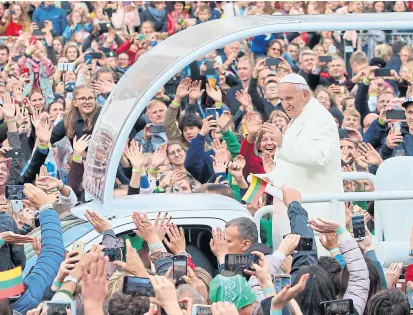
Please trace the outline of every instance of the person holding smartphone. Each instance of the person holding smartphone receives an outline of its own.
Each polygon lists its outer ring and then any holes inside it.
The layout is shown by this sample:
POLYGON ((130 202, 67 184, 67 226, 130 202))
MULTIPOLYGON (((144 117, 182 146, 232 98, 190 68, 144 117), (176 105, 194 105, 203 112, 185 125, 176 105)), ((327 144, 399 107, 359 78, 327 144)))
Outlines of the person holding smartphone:
POLYGON ((18 3, 14 3, 10 8, 4 11, 4 14, 1 20, 3 26, 0 26, 0 34, 4 34, 6 36, 20 36, 22 32, 30 32, 30 19, 26 12, 24 11, 22 6, 18 3))

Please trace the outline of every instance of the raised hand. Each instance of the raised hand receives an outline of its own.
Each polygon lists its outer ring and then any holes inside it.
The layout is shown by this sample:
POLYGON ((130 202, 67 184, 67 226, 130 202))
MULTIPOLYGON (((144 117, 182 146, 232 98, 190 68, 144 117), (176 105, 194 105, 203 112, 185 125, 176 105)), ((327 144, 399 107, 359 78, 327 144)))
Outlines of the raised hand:
POLYGON ((212 251, 217 258, 220 264, 223 264, 225 261, 225 255, 228 254, 228 243, 227 241, 225 232, 220 229, 221 228, 217 228, 213 230, 212 234, 212 238, 210 242, 211 251, 212 251))
POLYGON ((158 212, 158 213, 155 219, 154 226, 157 234, 160 240, 164 240, 166 234, 169 227, 170 223, 172 219, 172 216, 166 217, 168 216, 168 212, 165 212, 161 219, 161 212, 158 212))
POLYGON ((132 140, 128 148, 127 150, 126 148, 125 154, 134 169, 141 169, 145 159, 142 146, 138 144, 135 140, 132 140))
POLYGON ((182 227, 178 228, 175 224, 171 224, 167 230, 166 229, 167 236, 168 234, 169 242, 165 237, 164 242, 171 251, 173 253, 176 255, 182 253, 184 253, 186 249, 186 244, 185 235, 184 231, 182 227))
POLYGON ((181 314, 182 312, 179 306, 176 293, 175 286, 168 278, 161 276, 155 275, 157 276, 150 276, 150 280, 153 288, 155 292, 155 297, 150 299, 151 303, 156 304, 160 307, 164 309, 167 314, 181 314))
POLYGON ((309 227, 315 231, 322 233, 336 233, 336 232, 341 226, 340 222, 335 221, 331 220, 326 220, 321 218, 317 218, 309 221, 309 227))
POLYGON ((392 263, 388 269, 385 276, 388 289, 392 289, 399 279, 400 276, 402 272, 403 264, 404 263, 392 263))
POLYGON ((40 188, 46 192, 52 191, 53 190, 58 189, 58 190, 63 188, 63 182, 54 177, 50 176, 42 176, 38 175, 40 176, 36 176, 36 186, 40 188))
POLYGON ((40 209, 42 206, 55 203, 57 200, 56 195, 52 194, 47 194, 41 189, 31 184, 25 184, 24 187, 23 193, 34 206, 36 209, 40 209))
POLYGON ((321 233, 319 236, 319 238, 320 242, 325 249, 329 250, 329 251, 333 249, 338 248, 338 235, 337 237, 336 233, 321 233))
POLYGON ((194 103, 204 94, 205 90, 201 90, 201 87, 202 81, 193 81, 190 88, 189 93, 189 101, 192 105, 194 103))
POLYGON ((299 281, 296 285, 292 287, 289 285, 285 286, 282 291, 277 294, 273 298, 271 304, 271 310, 282 310, 285 305, 286 305, 300 293, 305 290, 306 284, 307 282, 310 277, 310 274, 305 274, 303 275, 302 275, 299 281))
POLYGON ((186 77, 180 83, 177 88, 176 93, 175 99, 179 98, 179 102, 181 102, 182 99, 189 95, 192 82, 190 78, 186 77))
POLYGON ((205 137, 206 136, 210 133, 211 130, 215 129, 217 124, 216 122, 217 121, 212 119, 215 117, 209 116, 202 120, 202 127, 200 131, 199 130, 199 134, 205 137))
POLYGON ((102 233, 108 230, 112 229, 112 227, 111 223, 107 219, 100 215, 96 212, 88 209, 85 214, 86 219, 92 224, 94 228, 98 233, 102 233))
POLYGON ((126 242, 126 262, 118 261, 114 261, 113 264, 118 267, 122 268, 126 273, 129 273, 137 277, 148 277, 148 273, 145 268, 143 263, 135 248, 133 248, 129 239, 127 239, 126 242))
POLYGON ((243 170, 246 164, 246 162, 243 156, 239 155, 231 162, 230 162, 228 167, 229 171, 229 172, 235 180, 239 180, 239 179, 243 178, 243 170))
POLYGON ((10 231, 5 231, 7 232, 1 232, 0 235, 0 239, 2 239, 6 244, 23 245, 27 243, 31 243, 35 241, 35 237, 31 236, 16 234, 10 231))
POLYGON ((396 131, 392 128, 389 132, 386 138, 386 144, 389 148, 393 149, 400 145, 403 141, 403 136, 395 132, 396 131))
POLYGON ((86 150, 90 144, 91 140, 91 135, 83 135, 81 138, 77 139, 76 135, 73 140, 73 146, 74 156, 81 157, 85 156, 86 154, 86 150))
POLYGON ((300 203, 301 201, 301 194, 299 191, 292 188, 289 188, 284 185, 283 187, 282 185, 283 201, 286 207, 288 207, 292 202, 296 201, 300 203))
POLYGON ((217 103, 222 103, 222 93, 221 89, 217 86, 211 86, 208 84, 206 84, 206 89, 207 95, 217 103))
POLYGON ((218 113, 217 114, 216 121, 219 128, 220 128, 222 132, 226 132, 228 129, 229 125, 232 120, 232 116, 230 112, 228 111, 224 111, 220 117, 218 113))
POLYGON ((1 109, 3 113, 5 119, 12 119, 15 117, 16 113, 16 106, 14 98, 10 96, 10 94, 6 92, 4 95, 3 105, 1 109))
POLYGON ((263 164, 264 170, 266 173, 270 173, 273 171, 274 167, 274 160, 272 155, 268 152, 264 152, 262 162, 263 160, 263 164))
POLYGON ((246 128, 249 136, 254 136, 258 134, 258 133, 261 129, 261 123, 253 113, 249 113, 246 115, 245 126, 246 128))
POLYGON ((149 244, 162 242, 160 241, 155 229, 155 228, 152 224, 149 218, 146 214, 142 214, 137 212, 133 212, 132 218, 137 228, 138 229, 133 231, 149 244))
POLYGON ((278 250, 287 257, 287 256, 292 255, 295 250, 299 244, 300 240, 300 235, 296 234, 288 234, 281 242, 279 247, 278 250))
POLYGON ((358 151, 362 152, 364 154, 365 162, 370 165, 380 165, 383 161, 383 160, 380 155, 374 148, 370 143, 367 144, 363 142, 359 144, 359 149, 358 151))
POLYGON ((166 151, 167 145, 165 144, 162 145, 157 147, 152 157, 151 164, 151 169, 156 170, 158 170, 161 165, 163 165, 167 158, 167 154, 166 151))
POLYGON ((252 100, 251 96, 246 92, 243 90, 238 90, 240 91, 236 91, 235 96, 237 100, 241 105, 242 106, 242 110, 247 111, 245 110, 252 111, 253 111, 253 107, 252 100))
POLYGON ((216 156, 210 155, 213 161, 213 167, 215 174, 220 173, 226 173, 226 170, 228 166, 228 158, 221 156, 223 155, 218 155, 216 156))

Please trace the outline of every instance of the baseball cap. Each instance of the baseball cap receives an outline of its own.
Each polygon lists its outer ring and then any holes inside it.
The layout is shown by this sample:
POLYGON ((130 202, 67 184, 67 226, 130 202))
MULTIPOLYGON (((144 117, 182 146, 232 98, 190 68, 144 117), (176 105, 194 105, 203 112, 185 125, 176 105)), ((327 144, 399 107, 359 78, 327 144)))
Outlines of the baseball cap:
POLYGON ((409 96, 411 97, 406 97, 405 101, 401 104, 402 107, 407 108, 408 105, 413 104, 413 96, 409 96))

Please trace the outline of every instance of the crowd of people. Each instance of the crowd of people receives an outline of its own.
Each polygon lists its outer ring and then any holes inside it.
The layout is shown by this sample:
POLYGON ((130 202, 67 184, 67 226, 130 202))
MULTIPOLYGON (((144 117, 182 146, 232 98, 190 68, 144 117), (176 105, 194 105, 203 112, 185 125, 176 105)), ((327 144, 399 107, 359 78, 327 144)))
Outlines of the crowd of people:
MULTIPOLYGON (((378 260, 372 239, 374 234, 374 202, 354 202, 346 204, 346 225, 325 218, 309 220, 307 211, 301 206, 301 193, 293 188, 283 188, 284 203, 288 210, 291 232, 278 247, 273 246, 272 214, 262 218, 260 232, 252 220, 245 217, 228 222, 224 231, 213 230, 210 246, 219 266, 212 274, 195 264, 186 245, 185 234, 165 213, 152 222, 145 214, 132 213, 137 235, 116 237, 109 220, 92 211, 85 216, 97 232, 103 235, 103 243, 85 254, 64 249, 60 219, 79 203, 86 203, 83 182, 84 165, 93 130, 101 109, 119 80, 138 59, 165 39, 191 26, 214 20, 250 15, 342 14, 358 13, 409 12, 413 10, 412 1, 296 1, 216 2, 70 1, 10 1, 0 3, 0 100, 0 211, 0 294, 10 283, 3 282, 2 273, 26 264, 24 246, 32 246, 38 257, 36 264, 24 279, 24 293, 0 301, 0 314, 62 314, 48 309, 44 301, 75 302, 77 311, 88 315, 191 314, 193 304, 211 305, 211 314, 309 314, 405 315, 411 312, 406 292, 413 291, 413 282, 408 282, 399 289, 404 270, 401 262, 384 271, 378 260), (125 294, 122 286, 126 276, 149 278, 154 291, 151 297, 125 294), (258 261, 240 274, 229 273, 225 268, 226 254, 254 254, 258 261), (171 281, 173 259, 178 255, 187 257, 187 273, 179 282, 171 281), (360 241, 353 239, 351 216, 362 213, 366 226, 366 237, 360 241), (352 300, 353 310, 323 312, 319 305, 337 299, 352 300), (291 284, 275 293, 273 278, 277 274, 291 275, 291 284), (102 254, 104 249, 123 248, 121 259, 111 261, 102 254), (301 236, 314 239, 311 251, 296 251, 301 236), (322 246, 332 255, 318 257, 314 231, 322 246), (41 229, 41 240, 29 234, 35 229, 41 229)), ((396 41, 388 41, 388 31, 359 31, 340 32, 269 33, 230 43, 193 62, 172 78, 150 101, 132 129, 118 166, 114 196, 174 193, 204 193, 224 195, 243 204, 251 215, 263 206, 272 204, 272 197, 264 194, 257 203, 243 201, 249 186, 247 175, 272 173, 274 169, 274 157, 281 146, 280 135, 285 133, 293 117, 289 113, 298 99, 279 90, 282 79, 293 73, 301 75, 303 91, 324 106, 335 120, 340 141, 342 172, 375 172, 383 161, 395 156, 413 156, 413 48, 408 35, 396 41)), ((374 191, 374 185, 367 180, 343 181, 344 190, 350 192, 374 191)), ((409 245, 413 251, 413 235, 409 245)))

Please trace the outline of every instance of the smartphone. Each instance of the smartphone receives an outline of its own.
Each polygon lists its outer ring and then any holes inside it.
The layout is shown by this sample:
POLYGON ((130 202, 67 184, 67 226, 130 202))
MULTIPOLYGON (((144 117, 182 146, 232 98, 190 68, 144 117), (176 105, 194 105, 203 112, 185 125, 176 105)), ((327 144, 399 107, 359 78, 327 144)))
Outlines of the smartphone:
POLYGON ((210 61, 209 60, 205 61, 205 63, 207 68, 205 74, 208 75, 214 75, 216 74, 216 70, 214 68, 215 61, 210 61))
POLYGON ((76 314, 76 303, 73 301, 69 302, 65 301, 45 301, 43 306, 43 310, 47 309, 47 315, 65 315, 67 314, 67 310, 71 309, 71 314, 74 315, 76 314))
POLYGON ((281 63, 281 59, 279 58, 266 58, 264 62, 264 65, 267 66, 277 66, 281 63))
POLYGON ((109 23, 99 23, 100 34, 108 33, 109 29, 111 26, 111 24, 109 23))
POLYGON ((212 120, 216 120, 216 115, 217 111, 216 108, 206 108, 206 117, 211 116, 212 116, 212 120))
POLYGON ((27 200, 27 198, 24 194, 23 192, 24 188, 24 185, 6 185, 5 196, 6 196, 6 200, 27 200))
POLYGON ((24 223, 20 230, 20 234, 25 235, 27 235, 33 231, 33 227, 30 225, 26 223, 24 223))
POLYGON ((129 276, 125 276, 124 278, 122 291, 124 294, 150 297, 154 297, 155 293, 149 278, 145 278, 129 276))
POLYGON ((319 61, 322 62, 331 62, 332 60, 332 56, 319 56, 319 61))
POLYGON ((10 159, 22 157, 22 151, 19 149, 11 149, 13 150, 6 151, 4 155, 7 158, 12 158, 10 159))
POLYGON ((88 65, 92 64, 92 56, 89 54, 88 54, 84 56, 84 62, 86 65, 90 64, 88 65))
POLYGON ((360 214, 356 215, 353 215, 352 217, 352 221, 353 233, 355 240, 359 241, 364 239, 366 234, 365 231, 365 227, 364 216, 360 214))
POLYGON ((211 306, 207 305, 195 304, 192 307, 192 315, 212 315, 211 306))
POLYGON ((18 60, 24 55, 16 55, 12 57, 12 61, 17 62, 18 62, 18 60))
POLYGON ((251 254, 227 254, 225 257, 225 270, 228 270, 233 272, 236 274, 243 274, 244 269, 247 269, 252 270, 251 267, 254 264, 258 264, 259 260, 258 256, 251 254))
POLYGON ((75 241, 72 246, 72 250, 70 251, 74 252, 78 252, 80 257, 81 256, 84 254, 85 242, 79 241, 75 241))
POLYGON ((74 71, 74 65, 71 63, 58 63, 58 70, 62 72, 67 71, 74 71))
POLYGON ((102 59, 102 53, 100 52, 90 52, 89 55, 90 55, 92 59, 102 59))
POLYGON ((187 257, 184 255, 176 255, 174 256, 173 257, 173 279, 175 279, 177 283, 182 283, 183 280, 182 277, 187 275, 187 257))
POLYGON ((110 18, 112 17, 113 13, 113 9, 111 8, 104 8, 103 11, 104 15, 105 14, 110 18))
POLYGON ((109 260, 109 262, 117 261, 121 261, 122 259, 122 253, 120 248, 106 248, 104 249, 103 250, 104 256, 108 256, 109 260))
POLYGON ((45 22, 37 22, 36 24, 38 28, 39 29, 33 30, 33 31, 32 35, 35 36, 43 36, 45 33, 41 30, 45 28, 45 22))
POLYGON ((10 15, 11 15, 15 14, 15 10, 11 10, 9 11, 10 15))
POLYGON ((354 315, 354 311, 353 302, 351 299, 340 299, 342 300, 337 300, 321 302, 320 305, 320 309, 321 315, 354 315))
POLYGON ((340 139, 344 139, 349 138, 349 134, 348 130, 340 128, 339 131, 339 137, 340 139))
POLYGON ((149 132, 154 134, 158 134, 164 132, 164 126, 162 125, 150 125, 149 128, 149 132))
POLYGON ((300 239, 299 243, 296 249, 296 251, 311 251, 313 246, 313 238, 309 237, 301 236, 300 239))
POLYGON ((69 82, 71 83, 67 83, 65 87, 65 91, 68 92, 73 92, 73 91, 75 87, 75 82, 69 82))
POLYGON ((282 291, 282 289, 286 286, 291 284, 291 275, 281 274, 277 274, 275 275, 274 276, 274 287, 276 291, 277 294, 282 291))
POLYGON ((404 109, 393 109, 395 110, 390 110, 386 112, 386 119, 393 120, 406 120, 406 114, 404 109))
POLYGON ((374 72, 375 76, 378 77, 390 77, 391 75, 391 69, 381 68, 379 69, 375 69, 374 72))
POLYGON ((17 212, 17 213, 23 210, 23 204, 21 200, 11 200, 11 204, 13 212, 17 212))

